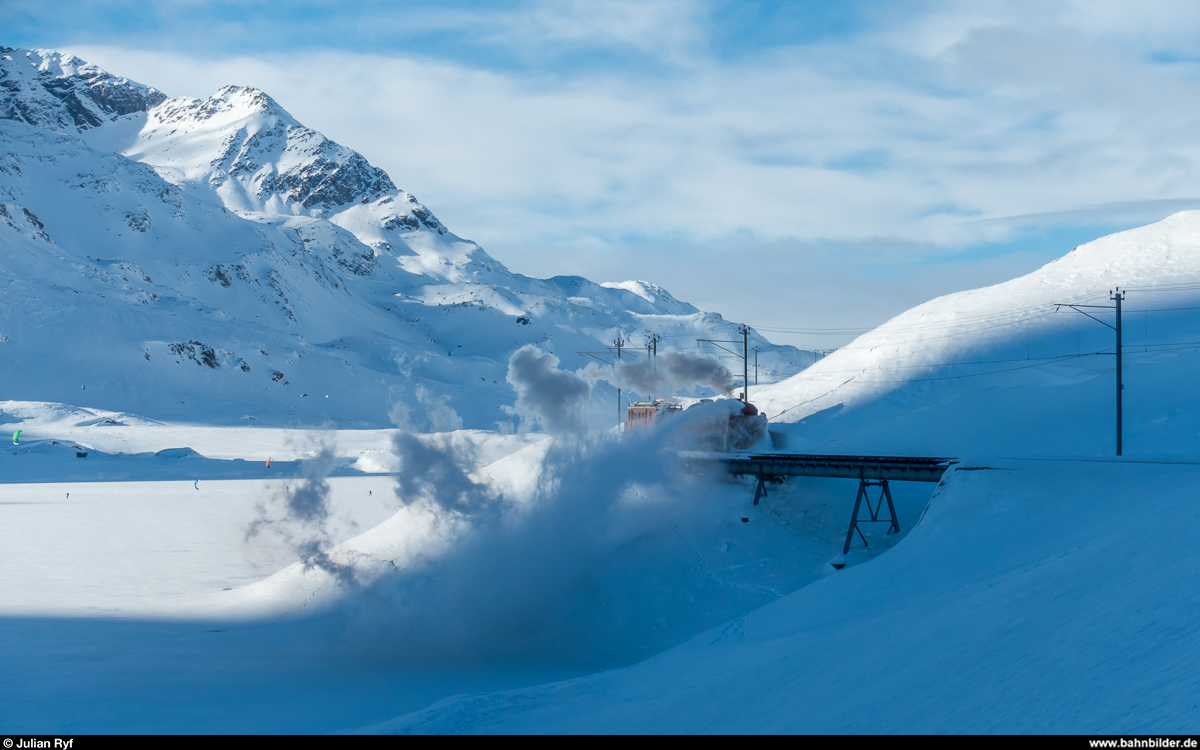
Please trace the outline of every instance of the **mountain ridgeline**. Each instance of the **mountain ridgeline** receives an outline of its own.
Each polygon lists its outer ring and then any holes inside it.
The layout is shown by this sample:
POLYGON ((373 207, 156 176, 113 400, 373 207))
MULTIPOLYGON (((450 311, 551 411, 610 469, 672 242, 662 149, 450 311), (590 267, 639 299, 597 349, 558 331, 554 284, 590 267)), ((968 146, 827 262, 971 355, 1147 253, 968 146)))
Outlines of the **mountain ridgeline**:
MULTIPOLYGON (((737 325, 676 299, 650 282, 595 283, 579 277, 531 278, 512 273, 474 242, 456 236, 429 210, 361 155, 304 126, 261 90, 228 85, 207 99, 175 98, 56 51, 0 48, 0 286, 0 354, 8 364, 0 378, 4 398, 66 402, 211 423, 336 424, 343 427, 400 424, 421 430, 521 428, 505 378, 511 353, 529 343, 556 354, 567 369, 585 365, 578 352, 602 349, 619 336, 639 347, 653 333, 680 349, 694 348, 698 338, 734 338, 737 325)), ((775 345, 752 333, 763 382, 791 375, 814 361, 813 353, 775 345)), ((610 421, 615 411, 615 390, 601 381, 591 407, 610 421)))

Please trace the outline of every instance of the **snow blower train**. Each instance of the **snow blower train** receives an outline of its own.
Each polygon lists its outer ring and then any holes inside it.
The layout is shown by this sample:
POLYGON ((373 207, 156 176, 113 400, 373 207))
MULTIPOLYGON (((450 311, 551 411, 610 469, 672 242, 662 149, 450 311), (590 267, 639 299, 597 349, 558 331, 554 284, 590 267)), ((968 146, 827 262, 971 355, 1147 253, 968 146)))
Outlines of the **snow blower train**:
POLYGON ((752 403, 736 399, 703 399, 685 408, 678 403, 662 400, 631 402, 627 408, 627 418, 623 426, 624 433, 629 434, 654 429, 665 420, 670 420, 676 415, 700 409, 685 428, 694 445, 694 449, 718 452, 742 452, 769 444, 768 420, 752 403))

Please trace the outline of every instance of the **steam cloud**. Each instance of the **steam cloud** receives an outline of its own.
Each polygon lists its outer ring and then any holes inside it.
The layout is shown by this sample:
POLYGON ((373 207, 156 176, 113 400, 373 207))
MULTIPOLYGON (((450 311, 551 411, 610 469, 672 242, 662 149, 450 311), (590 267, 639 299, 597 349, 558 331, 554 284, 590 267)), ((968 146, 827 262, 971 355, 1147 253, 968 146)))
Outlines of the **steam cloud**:
POLYGON ((449 404, 450 396, 446 394, 436 396, 422 385, 418 385, 415 392, 417 399, 425 408, 431 429, 435 432, 447 432, 461 429, 463 425, 463 420, 449 404))
MULTIPOLYGON (((447 432, 462 429, 463 419, 449 403, 451 398, 448 394, 436 395, 423 385, 418 385, 414 391, 416 402, 424 408, 428 430, 434 432, 447 432)), ((404 400, 401 389, 401 397, 390 408, 388 414, 392 423, 402 430, 419 429, 414 423, 414 411, 404 400)))
POLYGON ((730 370, 712 355, 691 351, 666 350, 655 358, 630 362, 620 360, 617 364, 617 373, 624 386, 639 393, 648 394, 663 394, 681 390, 691 392, 697 387, 708 387, 721 394, 728 393, 733 387, 733 376, 730 370))
POLYGON ((474 458, 453 444, 428 441, 412 435, 397 435, 395 446, 404 467, 397 478, 397 493, 405 504, 435 515, 434 536, 448 543, 390 569, 356 592, 337 613, 339 640, 372 659, 390 659, 406 664, 502 663, 611 666, 644 657, 746 609, 780 595, 767 587, 723 581, 705 563, 706 542, 728 522, 727 499, 712 478, 683 471, 678 452, 708 420, 728 418, 722 404, 703 404, 651 433, 632 434, 619 439, 606 434, 562 435, 532 447, 546 449, 539 466, 527 464, 538 476, 531 496, 509 497, 469 474, 474 458))
POLYGON ((465 467, 474 464, 474 457, 466 453, 464 449, 442 449, 429 444, 409 432, 399 432, 393 439, 393 448, 399 460, 400 468, 397 477, 396 495, 404 505, 410 504, 418 499, 428 500, 444 512, 480 517, 489 512, 497 496, 485 485, 470 479, 465 467))
POLYGON ((330 486, 326 480, 336 461, 333 446, 323 445, 315 458, 303 462, 303 476, 275 496, 271 503, 261 502, 257 505, 258 517, 248 525, 245 539, 249 541, 263 534, 279 536, 304 564, 306 570, 315 568, 328 572, 342 585, 355 585, 357 580, 353 566, 333 560, 327 553, 332 544, 328 528, 330 514, 329 499, 330 486))
POLYGON ((592 392, 591 383, 579 374, 560 369, 557 357, 532 345, 524 345, 510 357, 507 380, 517 392, 518 398, 516 405, 517 412, 538 421, 546 431, 556 434, 583 432, 584 427, 584 411, 592 392))

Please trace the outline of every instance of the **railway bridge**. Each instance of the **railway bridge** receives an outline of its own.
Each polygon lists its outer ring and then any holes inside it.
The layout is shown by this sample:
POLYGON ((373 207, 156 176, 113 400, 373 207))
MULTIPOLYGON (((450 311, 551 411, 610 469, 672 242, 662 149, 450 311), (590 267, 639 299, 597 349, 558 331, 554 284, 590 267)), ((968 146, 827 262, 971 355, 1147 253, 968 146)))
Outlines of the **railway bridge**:
POLYGON ((863 523, 889 523, 888 534, 900 532, 900 528, 889 485, 890 481, 938 482, 955 459, 927 457, 830 455, 774 453, 727 456, 718 459, 732 475, 758 476, 754 502, 757 506, 761 497, 767 497, 767 483, 781 483, 786 477, 803 476, 858 479, 859 485, 842 554, 849 552, 853 537, 857 531, 865 546, 868 542, 858 526, 863 523), (879 488, 879 497, 873 501, 867 490, 874 487, 879 488), (864 500, 867 507, 867 517, 859 518, 864 500), (886 501, 888 517, 880 517, 886 501))

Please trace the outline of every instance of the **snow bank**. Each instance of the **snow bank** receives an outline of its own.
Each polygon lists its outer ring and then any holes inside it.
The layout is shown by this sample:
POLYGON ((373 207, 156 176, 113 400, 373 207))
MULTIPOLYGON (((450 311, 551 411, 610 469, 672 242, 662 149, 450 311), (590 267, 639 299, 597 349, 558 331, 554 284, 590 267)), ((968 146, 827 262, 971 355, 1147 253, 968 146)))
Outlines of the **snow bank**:
POLYGON ((921 524, 887 555, 830 577, 634 667, 535 688, 451 699, 367 731, 404 732, 574 733, 606 732, 1003 733, 1156 734, 1190 732, 1200 691, 1193 668, 1200 658, 1200 639, 1193 622, 1200 603, 1200 549, 1194 542, 1194 523, 1165 523, 1166 519, 1197 519, 1192 488, 1200 478, 1200 465, 1123 462, 1015 461, 962 467, 948 474, 921 524))
MULTIPOLYGON (((770 417, 788 438, 788 449, 821 452, 892 452, 934 455, 1113 455, 1115 450, 1114 332, 1070 308, 1056 311, 1055 302, 1110 306, 1109 291, 1118 286, 1127 291, 1124 308, 1126 454, 1192 456, 1200 446, 1199 400, 1194 390, 1181 387, 1198 365, 1200 310, 1200 211, 1179 212, 1160 223, 1095 240, 1029 275, 1005 283, 938 298, 907 311, 786 381, 755 390, 752 398, 770 417)), ((1084 309, 1111 325, 1112 310, 1084 309)))

